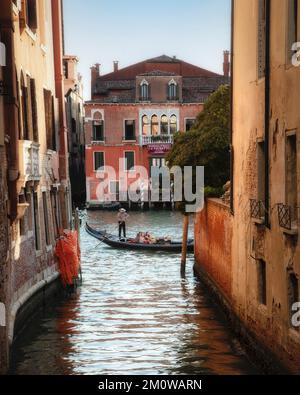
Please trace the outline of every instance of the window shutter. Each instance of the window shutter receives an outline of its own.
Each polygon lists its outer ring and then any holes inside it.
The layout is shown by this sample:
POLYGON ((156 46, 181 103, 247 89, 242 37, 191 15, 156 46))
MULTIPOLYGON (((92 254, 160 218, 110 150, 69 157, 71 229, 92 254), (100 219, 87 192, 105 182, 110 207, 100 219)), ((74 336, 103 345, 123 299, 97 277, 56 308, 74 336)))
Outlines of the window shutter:
POLYGON ((28 102, 27 111, 27 116, 29 140, 33 141, 33 125, 32 106, 32 101, 31 84, 31 80, 30 76, 27 76, 27 104, 28 102))
POLYGON ((45 115, 46 134, 47 138, 47 147, 48 149, 52 149, 52 98, 51 91, 45 90, 44 88, 44 95, 45 115))
POLYGON ((39 141, 38 130, 37 110, 36 91, 36 87, 34 78, 33 80, 32 78, 30 82, 31 92, 31 99, 32 111, 32 115, 33 135, 33 139, 36 143, 37 142, 39 141))
POLYGON ((257 53, 258 59, 258 77, 259 79, 264 77, 265 75, 265 71, 266 41, 266 13, 265 0, 258 0, 258 55, 257 53))

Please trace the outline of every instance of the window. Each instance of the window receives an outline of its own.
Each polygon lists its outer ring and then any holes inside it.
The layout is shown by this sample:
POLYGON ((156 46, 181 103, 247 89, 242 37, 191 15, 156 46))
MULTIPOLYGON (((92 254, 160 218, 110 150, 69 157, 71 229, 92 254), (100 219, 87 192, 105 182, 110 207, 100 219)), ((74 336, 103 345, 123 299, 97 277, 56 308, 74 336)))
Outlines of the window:
POLYGON ((45 118, 46 129, 47 141, 47 148, 50 150, 56 151, 56 135, 55 124, 54 103, 54 98, 51 92, 51 91, 44 89, 44 96, 45 118))
POLYGON ((258 263, 258 299, 259 303, 263 305, 267 305, 267 297, 266 270, 266 265, 265 261, 261 260, 259 260, 258 263))
POLYGON ((149 84, 148 82, 144 80, 141 84, 140 87, 140 99, 143 101, 148 101, 149 99, 149 84))
POLYGON ((26 26, 28 26, 34 32, 37 28, 37 9, 36 0, 22 0, 22 6, 20 18, 20 23, 22 29, 26 26))
POLYGON ((264 202, 265 200, 265 143, 263 142, 258 142, 257 145, 257 197, 258 201, 260 201, 264 202))
POLYGON ((177 90, 177 85, 175 81, 173 79, 168 85, 168 100, 176 100, 178 99, 177 90))
POLYGON ((132 141, 136 140, 135 131, 135 121, 133 120, 125 120, 125 134, 124 139, 128 141, 132 141))
POLYGON ((166 167, 166 159, 164 158, 151 158, 150 161, 150 167, 166 167))
POLYGON ((98 141, 103 142, 104 140, 104 124, 103 120, 96 120, 98 121, 93 121, 93 141, 98 141))
POLYGON ((174 115, 172 115, 170 119, 170 133, 173 134, 177 132, 178 131, 177 128, 177 117, 174 115))
POLYGON ((32 124, 33 136, 33 140, 34 142, 38 142, 39 141, 38 130, 37 108, 36 93, 36 88, 35 81, 34 79, 30 79, 30 84, 31 104, 31 108, 32 124))
POLYGON ((95 152, 94 155, 94 170, 96 171, 101 170, 103 169, 105 165, 104 160, 104 152, 95 152))
POLYGON ((193 127, 195 123, 195 119, 186 119, 185 125, 185 129, 186 131, 190 131, 193 127))
POLYGON ((265 75, 265 69, 266 65, 265 61, 266 53, 266 0, 258 0, 258 55, 258 79, 263 78, 265 75))
POLYGON ((125 153, 125 171, 127 171, 134 170, 135 162, 135 156, 134 152, 130 151, 126 152, 125 153))
POLYGON ((298 0, 288 0, 288 21, 287 26, 288 30, 287 35, 287 62, 290 63, 293 55, 294 55, 294 51, 292 49, 292 45, 296 42, 298 41, 298 10, 299 12, 298 5, 298 0))
POLYGON ((298 279, 294 273, 289 273, 288 278, 288 299, 289 311, 289 315, 291 326, 292 324, 292 317, 295 312, 293 310, 293 306, 294 304, 299 302, 299 283, 298 279))
POLYGON ((166 135, 170 133, 169 132, 168 117, 165 115, 164 114, 161 118, 161 133, 162 135, 166 135))
POLYGON ((21 105, 22 109, 22 118, 23 124, 22 122, 23 130, 23 136, 22 136, 24 140, 29 140, 29 136, 28 117, 28 93, 26 85, 25 87, 25 82, 23 74, 21 74, 21 85, 22 101, 21 105))
POLYGON ((144 115, 142 118, 142 130, 143 136, 145 136, 149 135, 149 131, 150 123, 148 116, 144 115))
POLYGON ((159 120, 157 116, 155 115, 153 115, 151 119, 151 132, 152 136, 157 136, 159 133, 159 120))
POLYGON ((297 188, 296 189, 297 183, 297 139, 296 132, 291 132, 287 134, 286 143, 286 204, 291 207, 292 222, 294 225, 297 220, 297 207, 298 203, 297 188))
POLYGON ((48 193, 44 192, 42 193, 43 201, 44 221, 45 231, 46 244, 47 246, 51 245, 50 237, 49 224, 48 211, 47 194, 48 193))
POLYGON ((35 243, 35 247, 38 252, 40 249, 40 231, 39 214, 38 195, 35 191, 33 194, 33 207, 34 221, 34 225, 35 243))
POLYGON ((57 190, 53 188, 50 193, 51 209, 53 222, 53 226, 55 237, 58 237, 59 230, 60 224, 59 218, 58 201, 57 190))

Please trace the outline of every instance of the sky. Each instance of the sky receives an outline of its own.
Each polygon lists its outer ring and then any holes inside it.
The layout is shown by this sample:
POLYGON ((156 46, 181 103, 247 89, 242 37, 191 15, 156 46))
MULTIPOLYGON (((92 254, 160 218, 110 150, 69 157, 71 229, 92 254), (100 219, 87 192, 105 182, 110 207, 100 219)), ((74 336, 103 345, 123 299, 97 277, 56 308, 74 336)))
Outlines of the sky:
POLYGON ((113 61, 118 59, 120 68, 151 58, 165 54, 216 72, 223 73, 223 51, 230 48, 230 0, 63 0, 64 6, 65 41, 65 51, 67 55, 75 55, 79 57, 79 71, 83 77, 84 87, 84 96, 86 100, 90 99, 90 67, 96 63, 101 63, 101 75, 113 72, 113 61))

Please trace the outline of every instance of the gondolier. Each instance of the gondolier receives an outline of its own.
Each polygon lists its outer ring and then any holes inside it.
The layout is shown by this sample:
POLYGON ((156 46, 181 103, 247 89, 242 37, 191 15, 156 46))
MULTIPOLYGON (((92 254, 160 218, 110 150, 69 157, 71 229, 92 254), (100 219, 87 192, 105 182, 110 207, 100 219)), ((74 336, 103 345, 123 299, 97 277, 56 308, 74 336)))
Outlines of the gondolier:
POLYGON ((119 239, 121 239, 122 235, 122 231, 123 233, 123 237, 126 238, 126 222, 129 217, 128 213, 127 212, 124 208, 121 208, 119 211, 118 215, 119 231, 119 239))

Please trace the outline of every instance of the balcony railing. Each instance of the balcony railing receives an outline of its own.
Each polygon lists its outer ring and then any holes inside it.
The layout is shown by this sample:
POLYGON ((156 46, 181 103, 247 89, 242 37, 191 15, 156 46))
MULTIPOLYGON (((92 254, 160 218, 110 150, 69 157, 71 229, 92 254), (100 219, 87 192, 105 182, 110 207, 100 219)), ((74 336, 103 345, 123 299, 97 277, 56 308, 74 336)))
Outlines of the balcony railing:
POLYGON ((159 144, 173 144, 174 142, 174 136, 172 135, 159 135, 155 136, 142 136, 142 145, 159 144))
POLYGON ((41 176, 40 171, 40 145, 31 141, 23 140, 19 140, 20 164, 20 173, 21 177, 26 181, 36 181, 40 180, 41 176))
POLYGON ((292 217, 292 207, 281 203, 277 205, 278 212, 278 216, 279 226, 284 229, 289 230, 289 231, 292 230, 292 226, 293 222, 292 217))
POLYGON ((265 218, 265 209, 263 201, 254 199, 251 199, 250 202, 250 214, 252 219, 259 220, 264 220, 265 218))

